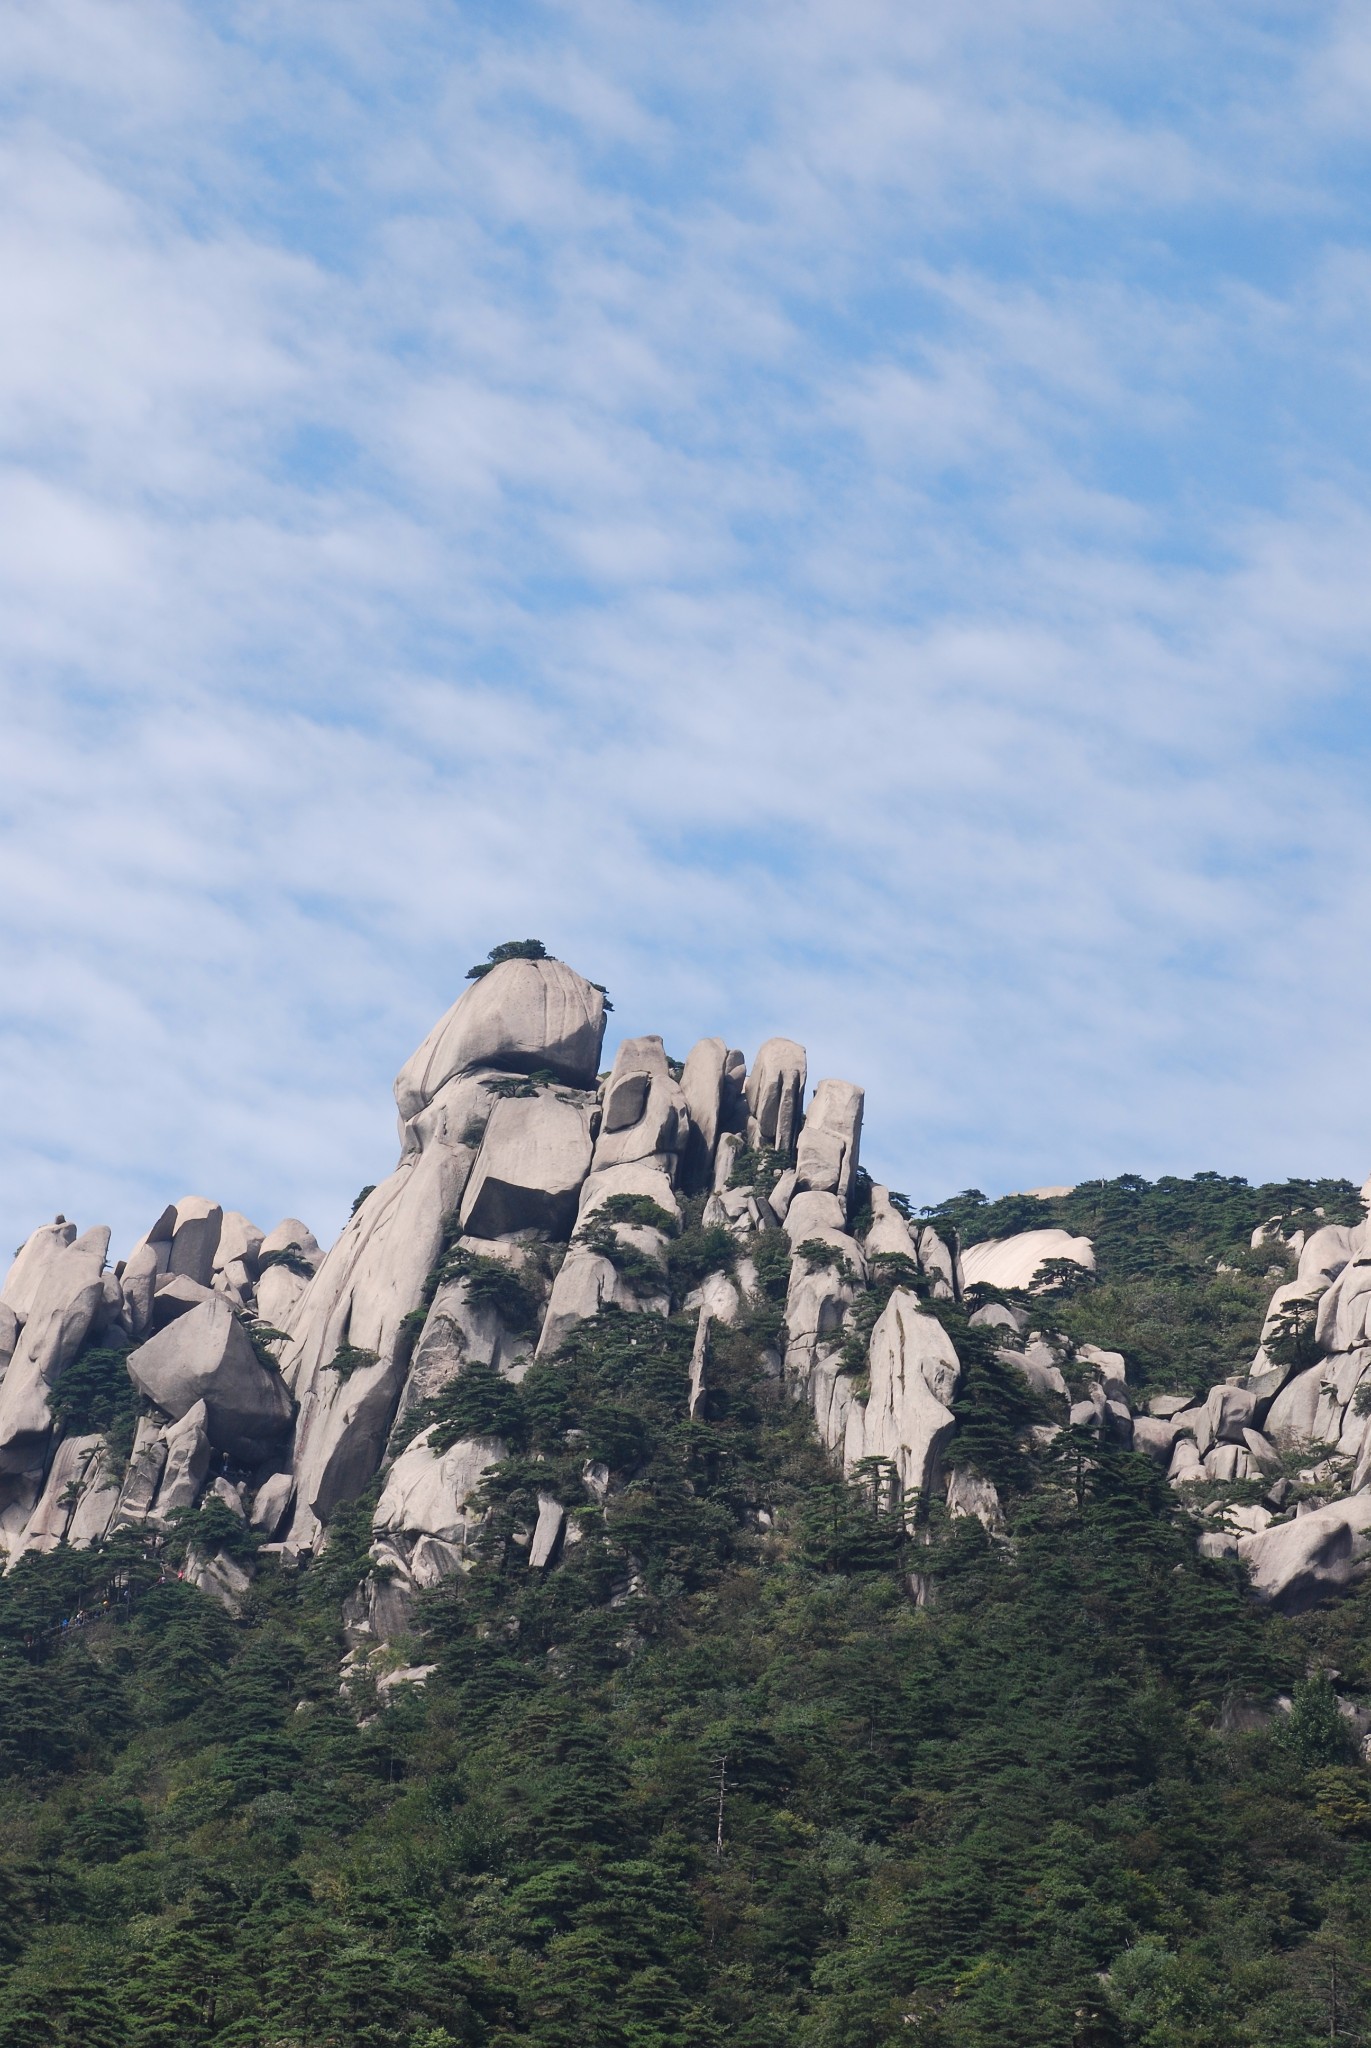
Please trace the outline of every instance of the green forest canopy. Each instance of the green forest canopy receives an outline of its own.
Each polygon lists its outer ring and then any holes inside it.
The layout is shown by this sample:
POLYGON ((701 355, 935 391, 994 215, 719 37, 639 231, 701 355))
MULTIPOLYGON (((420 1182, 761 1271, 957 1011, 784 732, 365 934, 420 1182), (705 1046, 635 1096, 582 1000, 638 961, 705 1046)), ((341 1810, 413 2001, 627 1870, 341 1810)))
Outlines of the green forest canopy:
MULTIPOLYGON (((1371 2030, 1371 1784, 1331 1692, 1371 1692, 1371 1590, 1292 1623, 1256 1610, 1231 1563, 1201 1560, 1186 1515, 1154 1468, 1119 1451, 1080 1460, 1025 1448, 1023 1390, 957 1310, 941 1309, 968 1365, 958 1400, 979 1460, 1000 1483, 1013 1544, 993 1544, 974 1520, 907 1530, 876 1473, 838 1483, 800 1406, 774 1397, 758 1373, 767 1306, 717 1352, 706 1414, 687 1416, 690 1321, 606 1313, 515 1390, 517 1454, 492 1477, 487 1535, 474 1570, 425 1596, 418 1637, 394 1652, 435 1666, 424 1690, 340 1692, 341 1602, 366 1565, 370 1501, 342 1512, 322 1560, 296 1576, 265 1559, 238 1621, 175 1576, 186 1543, 252 1545, 218 1502, 152 1556, 128 1534, 93 1552, 28 1556, 0 1587, 0 2048, 451 2048, 866 2048, 1135 2043, 1160 2048, 1298 2048, 1371 2030), (530 1574, 515 1535, 551 1481, 582 1533, 554 1572, 530 1574), (618 1484, 603 1512, 576 1488, 587 1455, 612 1464, 618 1484), (1259 1712, 1279 1692, 1295 1701, 1288 1716, 1259 1712)), ((1270 1191, 1205 1180, 1078 1189, 1070 1227, 1096 1202, 1101 1275, 1051 1312, 1109 1332, 1152 1377, 1204 1377, 1252 1337, 1271 1279, 1216 1270, 1278 1206, 1270 1191)), ((1316 1183, 1330 1216, 1351 1191, 1316 1183)))

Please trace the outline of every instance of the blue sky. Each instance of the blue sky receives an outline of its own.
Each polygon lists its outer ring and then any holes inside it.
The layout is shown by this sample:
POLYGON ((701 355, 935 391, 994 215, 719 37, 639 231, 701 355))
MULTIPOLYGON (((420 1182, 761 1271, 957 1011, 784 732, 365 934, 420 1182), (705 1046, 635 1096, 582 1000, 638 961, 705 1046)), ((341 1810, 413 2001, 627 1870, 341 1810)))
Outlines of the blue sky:
POLYGON ((0 1205, 11 1242, 55 1210, 135 1236, 167 1198, 197 1190, 270 1223, 296 1212, 326 1237, 393 1157, 390 1078, 492 943, 530 933, 612 990, 621 1031, 805 1040, 812 1068, 867 1085, 870 1164, 919 1200, 1125 1171, 1366 1172, 1371 1166, 1368 1040, 1371 492, 1367 487, 1371 17, 1355 5, 1093 6, 1078 0, 502 5, 0 0, 0 1126, 0 1205))

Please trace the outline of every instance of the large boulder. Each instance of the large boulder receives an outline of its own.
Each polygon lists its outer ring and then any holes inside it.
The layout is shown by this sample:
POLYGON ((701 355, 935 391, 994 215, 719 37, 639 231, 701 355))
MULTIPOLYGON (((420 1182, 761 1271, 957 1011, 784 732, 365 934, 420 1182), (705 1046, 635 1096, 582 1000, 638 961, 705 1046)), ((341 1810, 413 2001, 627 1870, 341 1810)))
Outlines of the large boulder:
POLYGON ((316 1271, 323 1260, 324 1254, 315 1236, 306 1224, 297 1217, 287 1217, 278 1222, 261 1240, 256 1249, 256 1257, 259 1270, 265 1267, 270 1270, 268 1263, 285 1256, 295 1264, 306 1267, 309 1273, 316 1271))
POLYGON ((1005 1520, 997 1489, 992 1481, 968 1467, 958 1467, 949 1474, 946 1494, 948 1513, 953 1517, 973 1517, 981 1522, 988 1534, 997 1535, 1004 1534, 1005 1520))
POLYGON ((538 1358, 553 1357, 580 1322, 591 1319, 607 1306, 619 1306, 630 1310, 638 1305, 628 1284, 611 1261, 587 1247, 572 1244, 554 1281, 537 1344, 538 1358))
POLYGON ((288 1472, 277 1472, 270 1475, 256 1491, 249 1519, 251 1526, 269 1540, 275 1536, 284 1519, 293 1498, 294 1486, 293 1476, 288 1472))
POLYGON ((960 1377, 960 1363, 950 1337, 936 1318, 922 1311, 914 1295, 897 1288, 872 1331, 869 1356, 870 1393, 865 1405, 855 1401, 849 1410, 843 1461, 849 1470, 872 1456, 887 1460, 895 1467, 903 1494, 927 1498, 938 1476, 941 1453, 956 1426, 950 1405, 960 1377))
POLYGON ((745 1064, 741 1052, 729 1048, 722 1038, 707 1038, 693 1046, 684 1063, 680 1085, 689 1120, 689 1131, 679 1170, 682 1186, 689 1192, 698 1192, 711 1187, 718 1137, 735 1126, 741 1109, 745 1064))
POLYGON ((28 1551, 48 1552, 57 1548, 65 1536, 72 1517, 74 1501, 90 1464, 100 1447, 102 1439, 97 1435, 65 1438, 59 1445, 41 1495, 25 1528, 11 1549, 8 1570, 28 1551))
POLYGON ((594 1151, 594 1171, 653 1158, 675 1167, 675 1157, 688 1141, 689 1119, 684 1093, 668 1067, 661 1037, 645 1036, 623 1041, 619 1048, 604 1093, 600 1129, 594 1151))
POLYGON ((120 1279, 124 1306, 124 1323, 130 1335, 137 1341, 151 1328, 156 1282, 166 1269, 159 1261, 156 1246, 144 1242, 133 1252, 125 1263, 120 1279))
POLYGON ((777 1150, 788 1155, 794 1146, 802 1122, 803 1100, 807 1077, 807 1057, 803 1046, 779 1036, 763 1043, 746 1078, 745 1093, 748 1113, 747 1140, 751 1147, 777 1150))
POLYGON ((1345 1265, 1320 1299, 1315 1322, 1315 1342, 1325 1353, 1346 1353, 1371 1342, 1371 1259, 1356 1257, 1345 1265))
POLYGON ((1358 1256, 1365 1245, 1368 1227, 1364 1224, 1355 1226, 1326 1225, 1309 1236, 1300 1251, 1296 1284, 1315 1293, 1320 1293, 1339 1275, 1350 1260, 1358 1256))
POLYGON ((872 1222, 865 1239, 865 1250, 869 1259, 881 1256, 907 1258, 914 1266, 918 1265, 918 1249, 906 1218, 893 1206, 888 1188, 877 1186, 872 1190, 872 1222))
POLYGON ((453 1080, 405 1128, 400 1164, 352 1215, 292 1313, 281 1367, 299 1403, 295 1446, 296 1510, 287 1541, 293 1551, 313 1548, 334 1506, 363 1490, 377 1469, 401 1393, 415 1339, 409 1316, 422 1305, 427 1278, 443 1246, 446 1226, 459 1207, 491 1106, 489 1092, 475 1076, 453 1080))
POLYGON ((0 1299, 12 1309, 20 1320, 30 1318, 48 1269, 77 1239, 77 1226, 62 1217, 33 1231, 18 1250, 6 1276, 0 1299))
POLYGON ((374 1514, 373 1526, 378 1536, 428 1536, 463 1547, 482 1518, 471 1502, 485 1474, 506 1456, 505 1446, 495 1438, 461 1439, 442 1452, 431 1447, 432 1429, 423 1432, 395 1459, 374 1514))
POLYGON ((837 1194, 821 1190, 806 1190, 793 1195, 787 1206, 783 1227, 792 1246, 796 1247, 810 1239, 825 1239, 831 1235, 846 1235, 847 1219, 846 1206, 837 1194))
POLYGON ((154 1329, 161 1329, 195 1307, 222 1302, 224 1297, 213 1289, 185 1275, 168 1272, 158 1276, 155 1282, 152 1321, 154 1329))
POLYGON ((1271 1404, 1264 1424, 1266 1433, 1276 1444, 1287 1447, 1316 1442, 1336 1443, 1342 1429, 1342 1406, 1337 1397, 1336 1381, 1330 1376, 1327 1362, 1322 1361, 1291 1378, 1271 1404))
POLYGON ((324 1254, 312 1232, 299 1218, 285 1218, 270 1231, 257 1249, 255 1295, 258 1318, 270 1328, 290 1332, 311 1280, 323 1262, 324 1254))
POLYGON ((1250 1572, 1252 1589, 1258 1598, 1288 1612, 1299 1612, 1364 1575, 1371 1557, 1371 1493, 1359 1493, 1238 1540, 1238 1554, 1250 1572))
POLYGON ((208 1429, 207 1411, 204 1402, 198 1402, 164 1431, 165 1463, 152 1514, 164 1525, 175 1512, 194 1507, 200 1496, 208 1470, 213 1448, 208 1429))
POLYGON ((214 1297, 189 1310, 128 1355, 128 1374, 139 1391, 176 1422, 200 1402, 204 1404, 209 1442, 250 1464, 265 1456, 289 1429, 293 1405, 282 1379, 262 1366, 242 1325, 226 1304, 214 1297))
MULTIPOLYGON (((665 1287, 635 1285, 587 1239, 600 1213, 615 1196, 644 1197, 676 1220, 682 1212, 673 1185, 674 1160, 664 1154, 613 1164, 591 1173, 582 1189, 576 1232, 554 1280, 537 1347, 539 1358, 556 1353, 576 1325, 611 1305, 665 1315, 671 1306, 665 1287)), ((653 1227, 599 1218, 616 1241, 659 1262, 666 1248, 666 1235, 653 1227)))
POLYGON ((247 1306, 252 1296, 258 1270, 257 1259, 265 1237, 263 1231, 241 1212, 227 1211, 223 1217, 222 1226, 213 1264, 212 1285, 239 1306, 247 1306))
POLYGON ((1245 1429, 1253 1424, 1257 1403, 1255 1395, 1247 1388, 1221 1384, 1210 1390, 1203 1405, 1196 1414, 1193 1426, 1197 1446, 1202 1456, 1218 1443, 1242 1444, 1245 1429))
POLYGON ((223 1221, 223 1208, 203 1197, 193 1196, 181 1199, 176 1205, 176 1221, 172 1234, 168 1265, 169 1272, 183 1275, 207 1287, 211 1284, 223 1221))
POLYGON ((455 1078, 482 1069, 528 1074, 547 1069, 561 1082, 582 1089, 593 1086, 598 1070, 605 1018, 603 994, 562 962, 551 960, 510 960, 494 967, 460 997, 433 1028, 397 1076, 394 1092, 402 1121, 409 1122, 455 1078))
POLYGON ((533 1333, 507 1329, 497 1308, 485 1300, 472 1300, 470 1278, 461 1275, 438 1286, 411 1361, 400 1412, 405 1414, 416 1404, 433 1398, 472 1364, 491 1365, 514 1380, 521 1378, 532 1349, 533 1333))
MULTIPOLYGON (((594 1221, 595 1211, 609 1196, 597 1189, 598 1200, 582 1204, 581 1225, 554 1280, 538 1341, 537 1356, 546 1357, 555 1354, 576 1325, 610 1306, 666 1316, 671 1306, 662 1259, 668 1242, 664 1234, 651 1226, 618 1221, 608 1226, 609 1234, 618 1244, 645 1255, 663 1275, 658 1283, 647 1268, 647 1278, 629 1275, 593 1244, 582 1240, 581 1232, 594 1221)), ((658 1170, 640 1163, 630 1168, 612 1168, 596 1181, 613 1182, 619 1175, 645 1178, 658 1170)), ((667 1188, 668 1200, 661 1205, 672 1213, 676 1199, 667 1188)), ((641 1192, 641 1187, 619 1192, 641 1192)))
POLYGON ((135 1524, 146 1518, 154 1503, 167 1462, 166 1434, 154 1417, 145 1415, 139 1418, 127 1469, 124 1476, 113 1518, 114 1528, 135 1524))
POLYGON ((460 1215, 462 1231, 475 1237, 493 1238, 527 1230, 539 1231, 552 1238, 566 1239, 575 1220, 581 1188, 589 1170, 592 1151, 590 1128, 592 1097, 542 1090, 533 1097, 497 1100, 487 1123, 476 1163, 463 1198, 460 1215))
POLYGON ((1073 1236, 1063 1229, 1051 1228, 1020 1233, 1002 1240, 990 1240, 965 1248, 960 1255, 965 1286, 985 1285, 1004 1290, 1030 1288, 1044 1262, 1066 1259, 1087 1271, 1095 1271, 1095 1256, 1090 1238, 1073 1236))
POLYGON ((961 1258, 952 1247, 930 1224, 919 1231, 918 1248, 920 1266, 929 1281, 933 1298, 943 1300, 960 1300, 966 1282, 961 1258))
POLYGON ((1165 1470, 1169 1467, 1177 1438, 1183 1433, 1179 1421, 1150 1416, 1139 1416, 1134 1419, 1132 1448, 1136 1451, 1150 1457, 1165 1470))
POLYGON ((101 1228, 67 1242, 56 1241, 20 1275, 19 1297, 31 1304, 0 1388, 0 1473, 42 1472, 51 1423, 50 1394, 66 1365, 74 1358, 107 1308, 103 1274, 109 1232, 101 1228))
POLYGON ((673 1187, 669 1169, 664 1161, 655 1159, 631 1162, 595 1172, 587 1179, 582 1190, 578 1219, 578 1230, 585 1227, 614 1196, 641 1196, 653 1202, 678 1222, 681 1214, 680 1202, 673 1187))
POLYGON ((798 1140, 793 1194, 812 1191, 835 1194, 846 1213, 850 1207, 852 1185, 858 1164, 864 1100, 864 1090, 843 1080, 827 1079, 818 1083, 798 1140))
POLYGON ((528 1559, 529 1569, 542 1569, 551 1562, 565 1523, 565 1510, 553 1496, 540 1492, 538 1496, 538 1516, 530 1541, 528 1559))
POLYGON ((784 1370, 790 1386, 809 1398, 823 1442, 838 1450, 846 1436, 850 1379, 831 1350, 843 1327, 845 1316, 866 1276, 865 1258, 855 1239, 835 1229, 813 1237, 814 1245, 823 1245, 832 1256, 832 1263, 812 1263, 810 1256, 792 1258, 786 1304, 784 1370))
POLYGON ((105 1537, 118 1505, 121 1491, 120 1464, 107 1442, 98 1438, 96 1447, 87 1465, 80 1483, 80 1491, 66 1531, 66 1541, 71 1548, 83 1549, 105 1537))
POLYGON ((1057 1355, 1043 1338, 1036 1336, 1021 1351, 1005 1347, 996 1351, 997 1358, 1003 1363, 1017 1368, 1027 1380, 1034 1393, 1051 1401, 1069 1402, 1070 1396, 1067 1382, 1061 1370, 1057 1355))

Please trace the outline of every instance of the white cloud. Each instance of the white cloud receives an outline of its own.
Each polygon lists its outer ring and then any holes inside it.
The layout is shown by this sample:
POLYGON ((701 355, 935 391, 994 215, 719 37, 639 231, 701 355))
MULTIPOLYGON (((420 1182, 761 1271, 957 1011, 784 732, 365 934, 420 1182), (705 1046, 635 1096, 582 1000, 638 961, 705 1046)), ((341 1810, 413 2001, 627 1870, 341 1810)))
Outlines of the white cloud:
POLYGON ((1124 1169, 1362 1170, 1371 1142, 1357 997, 1371 917, 1364 835, 1365 440, 1355 344, 1366 268, 1318 134, 1329 54, 1349 19, 1161 9, 1144 49, 1116 11, 1079 3, 672 10, 607 0, 474 19, 422 4, 239 7, 227 28, 166 0, 110 8, 10 6, 0 220, 0 902, 3 1219, 12 1236, 58 1208, 135 1233, 153 1206, 194 1186, 270 1221, 288 1211, 335 1229, 355 1188, 389 1164, 388 1077, 494 940, 535 934, 613 987, 622 1029, 807 1037, 815 1067, 868 1081, 873 1159, 919 1198, 1124 1169), (1295 220, 1301 247, 1267 260, 1260 234, 1295 220), (1187 240, 1219 235, 1222 264, 1197 262, 1187 240), (1223 62, 1226 96, 1195 86, 1223 62))

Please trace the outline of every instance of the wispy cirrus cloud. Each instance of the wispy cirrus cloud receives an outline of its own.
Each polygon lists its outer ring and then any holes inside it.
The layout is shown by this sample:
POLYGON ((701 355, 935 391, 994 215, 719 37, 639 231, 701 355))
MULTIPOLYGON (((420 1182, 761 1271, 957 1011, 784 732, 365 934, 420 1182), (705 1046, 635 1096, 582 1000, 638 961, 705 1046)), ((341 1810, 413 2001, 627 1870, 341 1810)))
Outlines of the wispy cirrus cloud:
POLYGON ((873 1163, 920 1198, 1131 1168, 1364 1171, 1371 1145, 1358 998, 1371 925, 1365 810, 1368 489, 1360 16, 1347 8, 1154 9, 1146 29, 1088 0, 1001 0, 981 9, 787 1, 746 11, 599 0, 450 11, 425 1, 208 9, 180 0, 10 0, 0 63, 0 718, 0 1070, 4 1223, 15 1236, 56 1207, 136 1233, 153 1205, 194 1185, 260 1217, 299 1212, 326 1233, 389 1157, 388 1077, 491 942, 527 930, 613 986, 623 1029, 806 1037, 816 1066, 866 1081, 873 1163))

